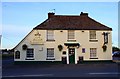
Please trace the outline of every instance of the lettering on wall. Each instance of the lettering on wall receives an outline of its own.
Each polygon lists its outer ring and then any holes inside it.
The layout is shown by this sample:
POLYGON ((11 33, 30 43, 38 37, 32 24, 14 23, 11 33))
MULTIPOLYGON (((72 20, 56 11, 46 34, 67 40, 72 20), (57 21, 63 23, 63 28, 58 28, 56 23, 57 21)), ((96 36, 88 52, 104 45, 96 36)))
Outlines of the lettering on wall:
POLYGON ((32 44, 39 44, 43 45, 44 43, 43 44, 43 39, 41 38, 41 34, 37 31, 34 35, 33 39, 29 42, 32 44))

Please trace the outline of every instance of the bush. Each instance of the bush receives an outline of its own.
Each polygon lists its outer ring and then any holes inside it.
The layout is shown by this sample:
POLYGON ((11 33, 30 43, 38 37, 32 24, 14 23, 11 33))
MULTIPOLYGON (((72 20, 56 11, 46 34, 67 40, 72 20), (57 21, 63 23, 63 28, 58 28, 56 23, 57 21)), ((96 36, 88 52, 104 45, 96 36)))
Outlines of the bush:
POLYGON ((120 51, 120 48, 116 47, 113 46, 112 48, 112 52, 119 51, 120 51))
POLYGON ((14 56, 14 54, 2 54, 2 59, 7 59, 15 57, 14 56))

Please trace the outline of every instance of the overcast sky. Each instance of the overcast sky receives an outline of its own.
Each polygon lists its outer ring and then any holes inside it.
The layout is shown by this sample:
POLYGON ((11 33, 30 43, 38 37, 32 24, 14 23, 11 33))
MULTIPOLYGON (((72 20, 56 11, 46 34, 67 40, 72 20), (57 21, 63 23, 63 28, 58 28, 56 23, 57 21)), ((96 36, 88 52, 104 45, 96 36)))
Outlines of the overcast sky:
POLYGON ((0 25, 2 25, 2 44, 2 48, 12 48, 16 46, 33 28, 37 25, 41 23, 48 18, 47 14, 53 10, 51 9, 55 9, 55 14, 58 15, 80 15, 80 12, 86 12, 88 13, 90 17, 103 24, 112 28, 113 29, 112 36, 112 42, 114 46, 118 46, 118 3, 116 2, 71 2, 73 3, 69 2, 3 2, 2 5, 2 24, 1 23, 0 25))

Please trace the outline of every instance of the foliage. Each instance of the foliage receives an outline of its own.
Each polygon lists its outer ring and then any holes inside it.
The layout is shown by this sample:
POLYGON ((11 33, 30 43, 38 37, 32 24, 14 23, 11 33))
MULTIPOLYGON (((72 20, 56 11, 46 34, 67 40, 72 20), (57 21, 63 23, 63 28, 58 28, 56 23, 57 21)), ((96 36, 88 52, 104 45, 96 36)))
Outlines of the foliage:
POLYGON ((7 59, 15 57, 14 56, 14 54, 2 54, 1 58, 2 56, 2 59, 7 59))
POLYGON ((9 50, 5 49, 2 49, 2 52, 7 52, 9 50))
POLYGON ((63 47, 62 45, 58 45, 59 52, 60 51, 62 51, 63 47))
POLYGON ((112 48, 112 52, 119 51, 120 51, 120 48, 113 46, 112 48))

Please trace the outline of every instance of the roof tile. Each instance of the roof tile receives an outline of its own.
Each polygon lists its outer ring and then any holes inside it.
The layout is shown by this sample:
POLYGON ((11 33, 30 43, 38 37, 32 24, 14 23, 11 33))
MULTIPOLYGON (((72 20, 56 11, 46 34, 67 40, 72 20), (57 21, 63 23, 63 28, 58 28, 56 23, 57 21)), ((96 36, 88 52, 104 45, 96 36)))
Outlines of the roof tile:
POLYGON ((87 13, 83 13, 81 12, 80 16, 70 16, 58 15, 54 15, 48 19, 46 20, 42 23, 35 27, 34 29, 38 29, 49 30, 112 30, 112 28, 106 26, 100 23, 89 17, 87 13))

